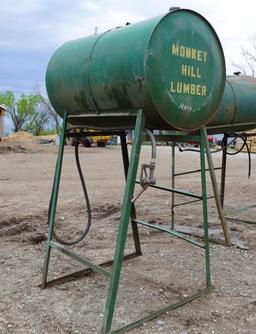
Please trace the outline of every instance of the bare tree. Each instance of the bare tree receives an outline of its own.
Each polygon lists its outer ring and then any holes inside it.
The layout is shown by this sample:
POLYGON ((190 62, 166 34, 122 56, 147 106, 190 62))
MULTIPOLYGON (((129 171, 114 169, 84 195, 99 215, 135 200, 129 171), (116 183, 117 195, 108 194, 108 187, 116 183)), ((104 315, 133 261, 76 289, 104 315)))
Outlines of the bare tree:
POLYGON ((48 117, 49 124, 55 128, 56 133, 60 133, 61 123, 61 119, 59 115, 56 112, 50 102, 47 98, 44 98, 42 102, 44 108, 47 112, 49 119, 48 117))
POLYGON ((38 106, 34 111, 29 120, 26 124, 24 128, 24 130, 32 133, 37 136, 38 135, 46 128, 49 123, 49 116, 48 112, 44 107, 43 102, 42 104, 43 98, 41 102, 38 106))
POLYGON ((42 98, 40 108, 41 106, 41 111, 43 118, 46 117, 48 121, 47 124, 49 127, 54 128, 56 133, 59 134, 60 132, 62 120, 61 118, 56 112, 48 98, 42 95, 41 92, 41 87, 40 83, 36 82, 34 86, 34 87, 33 91, 38 92, 36 93, 43 97, 42 98))
POLYGON ((250 45, 248 48, 242 47, 241 52, 241 53, 243 57, 243 62, 239 63, 233 63, 232 61, 232 65, 240 71, 238 72, 240 72, 245 75, 250 75, 254 77, 256 76, 256 35, 255 35, 251 38, 250 45))

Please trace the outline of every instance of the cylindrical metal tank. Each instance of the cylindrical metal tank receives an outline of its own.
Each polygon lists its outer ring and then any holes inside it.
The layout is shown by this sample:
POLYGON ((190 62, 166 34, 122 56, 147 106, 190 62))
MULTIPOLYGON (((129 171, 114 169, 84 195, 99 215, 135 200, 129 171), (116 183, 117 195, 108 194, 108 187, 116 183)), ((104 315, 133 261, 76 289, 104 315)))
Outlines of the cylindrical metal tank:
POLYGON ((225 81, 225 62, 220 42, 212 26, 200 15, 194 11, 183 9, 175 9, 163 15, 138 23, 114 29, 98 35, 91 36, 68 42, 59 48, 52 57, 49 63, 46 75, 46 85, 49 98, 54 108, 61 117, 65 111, 69 114, 69 122, 75 125, 81 125, 96 128, 126 129, 134 125, 135 116, 138 110, 143 108, 146 114, 146 127, 153 129, 176 129, 189 130, 198 128, 207 122, 218 108, 223 93, 225 81))
POLYGON ((207 125, 208 131, 210 133, 221 133, 228 132, 241 131, 251 129, 256 127, 256 79, 252 77, 248 76, 243 76, 235 75, 233 76, 227 76, 226 81, 224 93, 219 110, 217 112, 209 122, 207 125))

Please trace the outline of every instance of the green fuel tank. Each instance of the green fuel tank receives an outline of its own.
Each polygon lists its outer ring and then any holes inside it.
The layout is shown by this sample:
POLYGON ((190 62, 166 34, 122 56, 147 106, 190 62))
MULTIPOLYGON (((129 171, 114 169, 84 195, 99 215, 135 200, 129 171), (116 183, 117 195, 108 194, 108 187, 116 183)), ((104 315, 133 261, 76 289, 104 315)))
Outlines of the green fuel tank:
POLYGON ((249 76, 245 76, 236 75, 232 76, 227 76, 226 81, 224 93, 219 110, 217 112, 209 122, 207 125, 208 131, 210 133, 224 133, 249 130, 256 127, 256 79, 249 76))
POLYGON ((74 125, 91 127, 97 129, 128 129, 132 127, 138 110, 142 108, 146 115, 146 127, 152 129, 172 129, 188 130, 197 129, 206 123, 213 115, 218 108, 223 94, 225 83, 225 62, 221 45, 217 35, 208 21, 196 12, 190 10, 174 8, 166 14, 138 23, 124 26, 95 35, 68 42, 59 48, 52 57, 49 63, 46 75, 46 85, 49 98, 57 113, 62 117, 64 112, 68 112, 69 122, 74 125))

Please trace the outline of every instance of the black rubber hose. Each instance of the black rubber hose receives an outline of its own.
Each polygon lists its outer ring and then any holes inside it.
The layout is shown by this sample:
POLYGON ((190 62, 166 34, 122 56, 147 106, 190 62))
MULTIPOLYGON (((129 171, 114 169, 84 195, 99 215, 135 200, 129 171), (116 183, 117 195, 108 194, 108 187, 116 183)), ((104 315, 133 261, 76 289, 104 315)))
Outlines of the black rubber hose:
MULTIPOLYGON (((228 147, 234 143, 236 139, 235 137, 231 142, 224 146, 223 143, 224 138, 223 140, 222 138, 221 147, 221 148, 217 150, 213 150, 212 149, 211 154, 217 153, 223 151, 223 149, 228 147)), ((187 148, 183 149, 180 145, 178 147, 180 152, 187 152, 187 151, 200 153, 200 149, 187 148)), ((231 154, 231 153, 228 155, 234 155, 238 153, 243 149, 244 145, 243 146, 239 151, 235 151, 237 152, 231 154)), ((238 136, 236 135, 235 135, 236 137, 238 136)))
MULTIPOLYGON (((240 138, 243 142, 243 143, 240 149, 232 153, 230 152, 226 152, 227 155, 235 155, 239 153, 243 150, 243 149, 245 146, 248 154, 248 178, 250 178, 251 174, 251 154, 250 149, 247 143, 247 134, 245 133, 238 134, 236 133, 231 133, 230 132, 229 137, 234 137, 234 138, 231 142, 226 145, 224 145, 224 136, 221 143, 221 148, 217 150, 211 151, 212 154, 217 153, 224 150, 226 148, 233 144, 237 138, 240 138)), ((179 151, 182 152, 188 151, 195 152, 200 152, 200 150, 196 149, 182 149, 179 145, 179 151)))
POLYGON ((250 178, 251 174, 251 152, 249 147, 246 141, 246 145, 248 156, 248 179, 250 178))
MULTIPOLYGON (((243 133, 243 134, 230 133, 229 136, 230 137, 234 137, 234 138, 231 142, 226 145, 226 147, 227 147, 233 144, 237 138, 240 138, 243 142, 243 143, 240 149, 232 153, 233 152, 227 152, 227 155, 235 155, 241 152, 246 145, 247 137, 247 135, 243 133)), ((223 142, 224 142, 224 138, 223 137, 221 144, 223 150, 225 148, 223 142)))
POLYGON ((243 145, 241 147, 238 151, 232 153, 228 152, 226 153, 229 155, 235 155, 242 151, 245 146, 248 156, 248 178, 250 178, 251 174, 251 154, 250 149, 247 143, 247 135, 246 133, 238 134, 233 134, 233 133, 229 135, 231 136, 236 135, 236 137, 238 137, 243 141, 243 145))
MULTIPOLYGON (((78 243, 84 239, 88 233, 91 226, 92 216, 91 211, 91 207, 89 198, 87 190, 82 171, 79 156, 79 148, 78 150, 79 144, 79 138, 76 138, 75 147, 75 155, 76 163, 83 191, 85 199, 87 210, 87 212, 88 218, 86 227, 84 231, 78 239, 71 241, 66 241, 61 238, 57 235, 55 231, 53 231, 53 235, 56 240, 61 243, 65 245, 74 245, 78 243)), ((48 222, 49 224, 50 215, 50 211, 53 193, 52 193, 49 206, 48 215, 48 222)))

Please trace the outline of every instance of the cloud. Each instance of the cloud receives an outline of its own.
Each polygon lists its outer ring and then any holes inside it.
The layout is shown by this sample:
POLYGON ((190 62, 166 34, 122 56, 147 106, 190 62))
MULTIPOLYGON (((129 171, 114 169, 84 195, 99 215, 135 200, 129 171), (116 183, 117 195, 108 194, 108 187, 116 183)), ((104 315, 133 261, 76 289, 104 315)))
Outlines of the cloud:
POLYGON ((96 4, 91 1, 87 0, 89 1, 80 2, 79 5, 82 8, 80 9, 85 9, 91 12, 100 12, 101 9, 99 5, 96 4))
MULTIPOLYGON (((93 34, 97 25, 99 32, 130 22, 134 23, 141 20, 167 12, 170 6, 170 1, 163 0, 159 1, 131 0, 126 2, 118 0, 78 0, 74 1, 66 0, 0 0, 0 92, 8 87, 16 91, 29 92, 35 83, 39 82, 44 86, 44 73, 50 57, 54 50, 66 41, 88 35, 93 34)), ((241 59, 241 46, 247 47, 250 43, 249 37, 255 34, 254 19, 256 3, 251 0, 244 0, 242 5, 238 2, 231 2, 220 0, 209 1, 201 0, 189 0, 179 1, 173 0, 171 6, 180 6, 197 11, 207 18, 214 27, 218 34, 223 45, 229 73, 233 70, 231 60, 238 63, 241 59)))
POLYGON ((0 91, 6 90, 6 88, 22 92, 29 92, 35 82, 39 82, 44 86, 44 73, 51 54, 55 51, 55 49, 68 40, 82 37, 93 33, 96 25, 99 31, 103 31, 113 27, 122 25, 128 21, 138 21, 144 18, 127 9, 123 9, 118 5, 118 9, 112 9, 112 6, 108 6, 106 1, 77 1, 71 2, 66 0, 40 1, 32 0, 6 1, 0 0, 0 51, 0 91))

